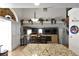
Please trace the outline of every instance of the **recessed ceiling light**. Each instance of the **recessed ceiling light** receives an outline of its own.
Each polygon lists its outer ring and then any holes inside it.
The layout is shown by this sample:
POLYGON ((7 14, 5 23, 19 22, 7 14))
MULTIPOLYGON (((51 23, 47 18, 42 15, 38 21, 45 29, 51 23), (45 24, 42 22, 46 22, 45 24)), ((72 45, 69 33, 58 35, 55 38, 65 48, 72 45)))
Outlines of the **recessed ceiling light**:
POLYGON ((41 4, 39 3, 34 3, 35 6, 39 6, 41 4))

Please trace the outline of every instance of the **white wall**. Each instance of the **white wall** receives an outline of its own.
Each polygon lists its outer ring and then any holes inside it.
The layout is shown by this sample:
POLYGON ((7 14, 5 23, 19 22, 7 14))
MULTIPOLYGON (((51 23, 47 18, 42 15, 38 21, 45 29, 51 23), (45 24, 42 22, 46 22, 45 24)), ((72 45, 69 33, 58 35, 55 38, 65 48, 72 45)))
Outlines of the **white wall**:
POLYGON ((20 23, 18 22, 13 21, 11 25, 12 38, 12 50, 16 48, 20 45, 20 23))
POLYGON ((46 11, 43 11, 43 8, 35 8, 37 9, 33 8, 27 8, 23 9, 22 13, 23 11, 23 17, 25 20, 31 18, 35 17, 34 16, 34 12, 36 9, 36 17, 38 18, 42 17, 43 18, 52 18, 56 17, 62 19, 60 18, 65 18, 66 16, 66 8, 48 8, 46 13, 46 11))
POLYGON ((17 15, 19 19, 19 20, 24 19, 26 20, 34 17, 34 11, 36 11, 36 14, 37 18, 41 18, 39 17, 46 18, 55 18, 56 17, 58 19, 65 18, 66 16, 66 8, 47 8, 47 12, 43 11, 43 8, 13 8, 17 15))
POLYGON ((69 14, 69 49, 70 49, 78 55, 79 55, 79 30, 77 34, 72 34, 70 31, 71 26, 75 25, 78 26, 79 29, 79 8, 74 8, 70 10, 68 14, 69 14), (71 21, 74 20, 75 20, 75 21, 71 21), (78 21, 76 21, 76 20, 77 20, 78 21))
POLYGON ((13 9, 15 12, 19 20, 21 20, 23 17, 23 9, 21 8, 13 8, 13 9))
POLYGON ((11 21, 11 37, 10 41, 11 39, 10 43, 12 43, 8 45, 11 45, 11 48, 8 50, 11 51, 16 48, 20 45, 20 21, 19 20, 23 19, 22 18, 22 9, 20 8, 13 8, 13 9, 16 14, 17 15, 14 15, 18 17, 18 22, 14 21, 11 21))

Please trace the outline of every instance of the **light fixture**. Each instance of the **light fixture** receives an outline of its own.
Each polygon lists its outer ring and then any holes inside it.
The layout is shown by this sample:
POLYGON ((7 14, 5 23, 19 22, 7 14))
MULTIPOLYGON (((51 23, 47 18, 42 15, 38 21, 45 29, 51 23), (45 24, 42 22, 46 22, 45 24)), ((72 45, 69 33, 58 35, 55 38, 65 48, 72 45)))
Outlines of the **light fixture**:
POLYGON ((5 15, 5 18, 11 19, 13 18, 9 15, 5 15))
POLYGON ((31 18, 31 20, 34 22, 36 22, 40 19, 35 18, 31 18))
POLYGON ((40 19, 36 18, 36 11, 34 11, 34 18, 32 18, 30 19, 34 22, 36 22, 40 19))
POLYGON ((34 3, 35 6, 39 6, 41 4, 39 3, 34 3))

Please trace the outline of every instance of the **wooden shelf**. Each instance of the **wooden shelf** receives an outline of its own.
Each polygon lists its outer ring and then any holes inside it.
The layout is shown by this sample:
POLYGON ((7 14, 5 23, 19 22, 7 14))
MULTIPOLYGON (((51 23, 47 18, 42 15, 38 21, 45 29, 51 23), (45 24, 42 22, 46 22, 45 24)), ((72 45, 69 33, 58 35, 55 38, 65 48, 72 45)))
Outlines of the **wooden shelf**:
POLYGON ((6 17, 4 16, 6 15, 10 15, 15 22, 16 20, 16 19, 14 15, 9 8, 0 8, 0 16, 6 17))

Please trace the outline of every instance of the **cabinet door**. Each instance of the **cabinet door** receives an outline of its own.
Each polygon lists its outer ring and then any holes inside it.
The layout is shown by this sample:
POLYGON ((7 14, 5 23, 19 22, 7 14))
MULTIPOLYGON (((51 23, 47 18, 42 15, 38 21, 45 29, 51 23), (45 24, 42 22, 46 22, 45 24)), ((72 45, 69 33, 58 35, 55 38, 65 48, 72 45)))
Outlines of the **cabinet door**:
POLYGON ((56 35, 52 35, 51 38, 53 43, 58 43, 58 36, 56 35))

